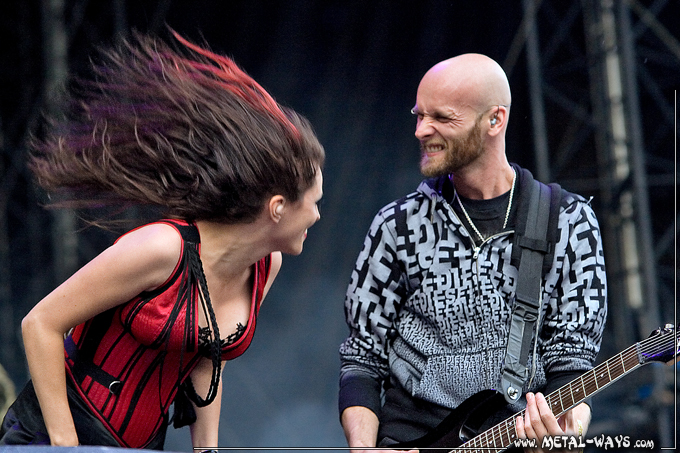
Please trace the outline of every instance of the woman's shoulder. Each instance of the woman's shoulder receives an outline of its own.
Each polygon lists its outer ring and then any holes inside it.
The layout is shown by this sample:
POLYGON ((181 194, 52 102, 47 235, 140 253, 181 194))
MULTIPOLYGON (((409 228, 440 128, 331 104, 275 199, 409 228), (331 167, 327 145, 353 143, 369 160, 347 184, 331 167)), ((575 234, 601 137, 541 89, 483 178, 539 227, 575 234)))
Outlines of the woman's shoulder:
POLYGON ((116 242, 114 246, 135 261, 139 261, 143 267, 152 272, 158 272, 162 277, 160 283, 164 282, 168 276, 176 267, 181 258, 184 243, 181 235, 177 228, 170 224, 161 222, 154 222, 134 229, 121 236, 116 242))
POLYGON ((154 222, 140 226, 129 231, 121 236, 116 240, 116 244, 121 243, 128 245, 133 245, 149 249, 159 249, 160 252, 168 248, 172 249, 177 247, 181 247, 182 241, 182 237, 180 232, 173 224, 164 222, 154 222))

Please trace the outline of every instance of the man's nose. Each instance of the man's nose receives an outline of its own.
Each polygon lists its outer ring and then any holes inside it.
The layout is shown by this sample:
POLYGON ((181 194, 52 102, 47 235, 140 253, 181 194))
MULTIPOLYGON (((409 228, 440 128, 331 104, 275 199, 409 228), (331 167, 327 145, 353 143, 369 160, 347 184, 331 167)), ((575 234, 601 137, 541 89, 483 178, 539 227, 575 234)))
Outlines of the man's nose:
POLYGON ((418 120, 416 128, 415 135, 418 140, 421 140, 430 136, 435 131, 432 125, 431 120, 426 117, 421 118, 423 119, 418 120))

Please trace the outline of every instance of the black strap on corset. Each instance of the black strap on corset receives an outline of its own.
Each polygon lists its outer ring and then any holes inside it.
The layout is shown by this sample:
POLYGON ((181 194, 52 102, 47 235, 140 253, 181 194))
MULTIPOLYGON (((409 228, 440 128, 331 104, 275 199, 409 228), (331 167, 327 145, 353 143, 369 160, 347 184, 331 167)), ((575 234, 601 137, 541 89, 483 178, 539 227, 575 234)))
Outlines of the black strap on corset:
POLYGON ((69 357, 74 363, 71 369, 75 379, 80 383, 88 376, 105 387, 107 387, 112 394, 118 395, 121 389, 122 385, 120 380, 103 370, 92 362, 92 361, 82 357, 72 337, 70 335, 64 340, 64 345, 69 357))

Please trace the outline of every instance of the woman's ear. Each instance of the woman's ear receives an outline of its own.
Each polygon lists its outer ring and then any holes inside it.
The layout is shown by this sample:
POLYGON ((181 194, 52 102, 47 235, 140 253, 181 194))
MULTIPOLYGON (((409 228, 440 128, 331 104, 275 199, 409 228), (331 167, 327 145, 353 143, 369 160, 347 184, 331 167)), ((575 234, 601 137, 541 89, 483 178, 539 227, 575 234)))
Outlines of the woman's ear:
POLYGON ((282 216, 285 209, 286 199, 281 195, 276 195, 271 197, 268 204, 268 209, 269 215, 272 220, 277 223, 279 222, 282 216))

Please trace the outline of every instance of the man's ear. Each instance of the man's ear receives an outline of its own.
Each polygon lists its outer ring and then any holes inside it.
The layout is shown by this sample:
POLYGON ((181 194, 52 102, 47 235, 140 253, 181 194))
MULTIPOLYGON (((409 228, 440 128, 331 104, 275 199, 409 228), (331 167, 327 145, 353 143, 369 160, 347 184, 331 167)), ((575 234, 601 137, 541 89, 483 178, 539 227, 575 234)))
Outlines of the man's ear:
POLYGON ((275 195, 270 198, 268 205, 268 210, 270 217, 274 222, 278 223, 282 216, 285 209, 286 202, 285 198, 281 195, 275 195))
POLYGON ((504 129, 507 124, 509 110, 506 106, 500 105, 493 112, 490 117, 489 122, 489 134, 494 136, 500 134, 504 129))

